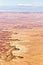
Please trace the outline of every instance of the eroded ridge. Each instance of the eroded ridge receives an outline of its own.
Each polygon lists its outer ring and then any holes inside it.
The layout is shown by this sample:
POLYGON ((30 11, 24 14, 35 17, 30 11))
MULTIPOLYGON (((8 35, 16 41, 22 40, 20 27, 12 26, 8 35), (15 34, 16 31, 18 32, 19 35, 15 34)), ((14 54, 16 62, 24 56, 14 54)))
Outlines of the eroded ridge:
MULTIPOLYGON (((7 61, 9 61, 16 58, 25 58, 22 56, 18 55, 18 56, 12 53, 12 52, 16 50, 17 51, 21 50, 20 49, 20 48, 17 47, 17 49, 15 45, 13 45, 9 44, 13 41, 15 42, 16 41, 21 41, 18 39, 13 39, 9 36, 13 33, 6 31, 1 31, 0 34, 0 59, 7 61)), ((14 42, 14 44, 15 44, 15 43, 14 42)))

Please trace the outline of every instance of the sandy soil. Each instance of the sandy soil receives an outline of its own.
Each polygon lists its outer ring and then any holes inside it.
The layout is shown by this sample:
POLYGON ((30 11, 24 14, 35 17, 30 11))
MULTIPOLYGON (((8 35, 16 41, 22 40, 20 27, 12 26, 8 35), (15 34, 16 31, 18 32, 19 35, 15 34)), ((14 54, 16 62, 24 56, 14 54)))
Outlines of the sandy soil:
POLYGON ((0 19, 0 65, 43 65, 43 23, 42 25, 43 22, 42 17, 43 19, 43 14, 42 16, 43 13, 25 13, 21 13, 21 16, 20 13, 0 13, 1 14, 0 17, 3 17, 1 18, 0 19), (10 22, 5 22, 5 21, 9 21, 10 22))

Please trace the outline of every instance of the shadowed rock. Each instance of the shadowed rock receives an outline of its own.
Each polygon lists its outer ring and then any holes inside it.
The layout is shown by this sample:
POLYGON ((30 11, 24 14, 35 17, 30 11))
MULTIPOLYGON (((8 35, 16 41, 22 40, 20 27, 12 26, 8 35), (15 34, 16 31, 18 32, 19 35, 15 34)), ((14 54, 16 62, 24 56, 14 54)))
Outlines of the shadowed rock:
POLYGON ((22 56, 18 56, 18 58, 25 58, 22 56))

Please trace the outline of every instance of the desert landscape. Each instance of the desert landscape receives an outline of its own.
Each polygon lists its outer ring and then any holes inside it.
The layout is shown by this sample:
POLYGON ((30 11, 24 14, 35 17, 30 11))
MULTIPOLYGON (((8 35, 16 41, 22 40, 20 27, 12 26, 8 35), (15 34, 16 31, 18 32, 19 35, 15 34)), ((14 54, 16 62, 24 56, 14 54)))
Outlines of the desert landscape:
POLYGON ((37 13, 33 12, 0 12, 0 65, 43 65, 43 13, 42 13, 38 12, 40 13, 36 12, 37 13))

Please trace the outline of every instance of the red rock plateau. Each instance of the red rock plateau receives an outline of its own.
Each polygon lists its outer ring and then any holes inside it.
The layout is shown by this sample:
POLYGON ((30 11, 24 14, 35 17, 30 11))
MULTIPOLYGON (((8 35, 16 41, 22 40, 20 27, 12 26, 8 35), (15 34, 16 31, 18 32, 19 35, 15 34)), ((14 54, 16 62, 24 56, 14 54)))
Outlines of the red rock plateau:
POLYGON ((37 12, 38 13, 26 12, 0 12, 0 65, 43 65, 43 13, 39 13, 37 12))

